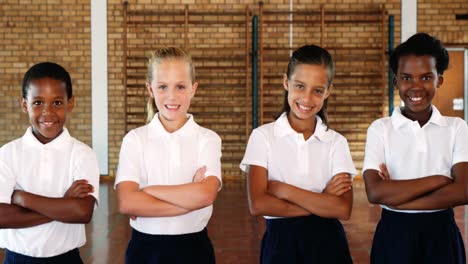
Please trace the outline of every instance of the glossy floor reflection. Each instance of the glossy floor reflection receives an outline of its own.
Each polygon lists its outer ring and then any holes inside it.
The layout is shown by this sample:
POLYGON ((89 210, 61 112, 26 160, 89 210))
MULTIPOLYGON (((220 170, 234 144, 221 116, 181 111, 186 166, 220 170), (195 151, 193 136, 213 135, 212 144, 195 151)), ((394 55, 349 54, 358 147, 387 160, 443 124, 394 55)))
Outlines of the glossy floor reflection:
MULTIPOLYGON (((240 181, 226 181, 215 204, 214 213, 208 227, 208 230, 216 252, 217 263, 222 264, 251 264, 258 263, 260 242, 264 229, 264 222, 262 218, 250 216, 248 212, 247 201, 245 192, 246 188, 244 183, 240 181)), ((100 203, 91 223, 87 225, 87 234, 88 242, 80 251, 85 264, 115 264, 124 263, 124 256, 130 234, 130 230, 127 217, 118 213, 115 192, 112 187, 113 183, 104 181, 100 187, 100 203)), ((347 234, 354 263, 361 264, 369 263, 369 252, 375 226, 380 217, 380 208, 367 202, 362 182, 356 181, 355 186, 354 205, 351 219, 343 222, 347 234)), ((468 214, 465 206, 456 208, 455 213, 458 225, 467 245, 468 229, 468 214)), ((0 260, 3 259, 3 251, 0 251, 0 260)))

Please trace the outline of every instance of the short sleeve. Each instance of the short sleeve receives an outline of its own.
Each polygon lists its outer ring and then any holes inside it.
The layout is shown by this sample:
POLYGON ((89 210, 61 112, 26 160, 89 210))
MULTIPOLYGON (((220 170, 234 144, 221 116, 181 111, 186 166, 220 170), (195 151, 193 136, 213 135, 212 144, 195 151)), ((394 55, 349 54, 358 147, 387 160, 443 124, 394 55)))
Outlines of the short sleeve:
POLYGON ((368 169, 372 169, 380 171, 379 166, 380 164, 385 163, 385 156, 384 141, 382 136, 384 132, 381 124, 377 122, 373 122, 368 129, 367 133, 367 137, 365 151, 365 155, 362 172, 363 173, 368 169))
POLYGON ((14 190, 14 188, 16 184, 16 178, 12 171, 7 165, 4 161, 0 160, 0 203, 4 203, 9 204, 11 203, 11 197, 14 190))
POLYGON ((263 167, 268 170, 268 147, 267 140, 264 134, 257 129, 255 129, 250 136, 246 149, 246 151, 242 161, 241 160, 240 169, 245 172, 248 172, 248 165, 254 165, 263 167))
POLYGON ((199 161, 200 161, 200 166, 206 166, 207 170, 205 174, 207 176, 214 176, 218 178, 221 184, 222 183, 221 172, 221 138, 214 132, 210 131, 207 137, 202 142, 199 161))
POLYGON ((332 152, 332 176, 336 175, 340 173, 349 173, 353 178, 357 174, 352 158, 347 141, 344 137, 341 137, 334 145, 332 152))
POLYGON ((122 143, 120 152, 119 157, 119 161, 116 178, 114 185, 114 189, 120 182, 129 181, 136 182, 137 184, 141 184, 140 182, 141 168, 140 169, 142 146, 138 139, 137 135, 134 131, 130 131, 124 138, 122 143))
POLYGON ((460 162, 468 162, 468 126, 465 122, 464 120, 458 119, 457 119, 459 126, 458 124, 458 128, 456 131, 454 149, 453 155, 452 166, 460 162))
POLYGON ((76 164, 75 162, 73 173, 73 179, 74 181, 78 180, 85 179, 93 186, 94 190, 91 194, 96 200, 96 205, 99 201, 99 177, 100 179, 99 167, 97 157, 95 153, 92 149, 87 146, 80 147, 81 149, 77 151, 76 164))

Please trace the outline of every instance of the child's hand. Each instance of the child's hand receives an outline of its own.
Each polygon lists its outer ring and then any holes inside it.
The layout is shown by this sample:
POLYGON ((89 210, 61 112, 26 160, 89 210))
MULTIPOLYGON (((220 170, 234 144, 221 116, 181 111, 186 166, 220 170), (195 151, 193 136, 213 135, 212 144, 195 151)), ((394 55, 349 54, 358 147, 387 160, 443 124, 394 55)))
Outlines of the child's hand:
POLYGON ((384 163, 382 163, 379 165, 380 171, 379 170, 378 174, 382 180, 390 180, 390 175, 386 166, 384 163))
POLYGON ((206 166, 201 166, 203 167, 199 168, 193 177, 193 181, 192 182, 196 183, 205 181, 206 176, 205 178, 205 174, 207 170, 206 166))
POLYGON ((87 183, 89 182, 88 181, 84 179, 80 180, 76 180, 69 188, 64 195, 65 198, 83 198, 89 195, 89 193, 95 192, 94 191, 94 189, 92 185, 87 183))
POLYGON ((330 195, 340 196, 345 193, 351 190, 352 188, 352 181, 351 177, 347 174, 339 174, 335 176, 334 176, 331 181, 327 184, 326 188, 323 191, 323 193, 332 194, 330 195))

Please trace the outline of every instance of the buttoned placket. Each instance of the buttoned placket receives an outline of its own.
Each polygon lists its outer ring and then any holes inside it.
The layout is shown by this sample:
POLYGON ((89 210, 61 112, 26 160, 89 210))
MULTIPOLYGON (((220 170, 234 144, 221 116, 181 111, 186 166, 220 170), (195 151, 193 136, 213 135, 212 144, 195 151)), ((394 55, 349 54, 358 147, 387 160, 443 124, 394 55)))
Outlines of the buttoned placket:
POLYGON ((51 147, 47 144, 39 147, 40 159, 40 168, 38 172, 40 178, 45 179, 51 180, 49 175, 52 175, 54 166, 53 166, 49 163, 53 162, 51 155, 52 152, 51 147))
POLYGON ((425 126, 421 127, 417 121, 413 121, 411 127, 413 132, 415 136, 415 140, 416 148, 418 152, 423 153, 427 152, 426 136, 425 131, 425 126))
POLYGON ((41 170, 41 173, 48 173, 43 170, 50 167, 48 166, 49 160, 49 147, 46 145, 41 147, 41 160, 42 166, 40 167, 44 168, 41 170))
POLYGON ((297 135, 296 133, 296 143, 298 146, 297 151, 299 152, 297 153, 298 161, 297 159, 299 171, 302 173, 306 173, 308 171, 309 163, 309 155, 308 146, 310 138, 306 141, 304 138, 303 134, 298 133, 297 135))
POLYGON ((169 159, 170 169, 175 168, 179 168, 180 166, 180 148, 177 139, 177 135, 173 134, 175 133, 169 133, 167 137, 168 143, 169 159))

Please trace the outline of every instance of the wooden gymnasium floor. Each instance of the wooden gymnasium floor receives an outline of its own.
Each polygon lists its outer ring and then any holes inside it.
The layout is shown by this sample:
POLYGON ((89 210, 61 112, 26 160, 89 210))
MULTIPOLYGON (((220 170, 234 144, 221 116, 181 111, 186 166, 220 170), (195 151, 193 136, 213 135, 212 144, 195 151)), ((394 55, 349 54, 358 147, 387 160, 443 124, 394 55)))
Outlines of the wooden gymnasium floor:
MULTIPOLYGON (((258 263, 260 241, 265 227, 262 218, 249 216, 244 182, 231 180, 224 183, 223 189, 219 194, 214 207, 214 212, 208 227, 209 234, 215 248, 217 263, 222 264, 232 263, 243 264, 258 263)), ((88 242, 81 250, 81 254, 85 263, 104 264, 115 264, 124 263, 124 256, 130 233, 127 217, 118 213, 115 192, 112 187, 113 183, 105 180, 100 187, 100 205, 94 214, 92 222, 87 225, 87 236, 88 242)), ((343 222, 347 234, 354 263, 359 264, 369 263, 369 252, 375 226, 380 216, 380 207, 368 204, 362 181, 355 181, 355 188, 353 213, 350 220, 343 222)), ((456 207, 456 220, 467 246, 468 228, 468 220, 467 207, 456 207)), ((3 260, 3 251, 0 251, 0 260, 3 260)))

